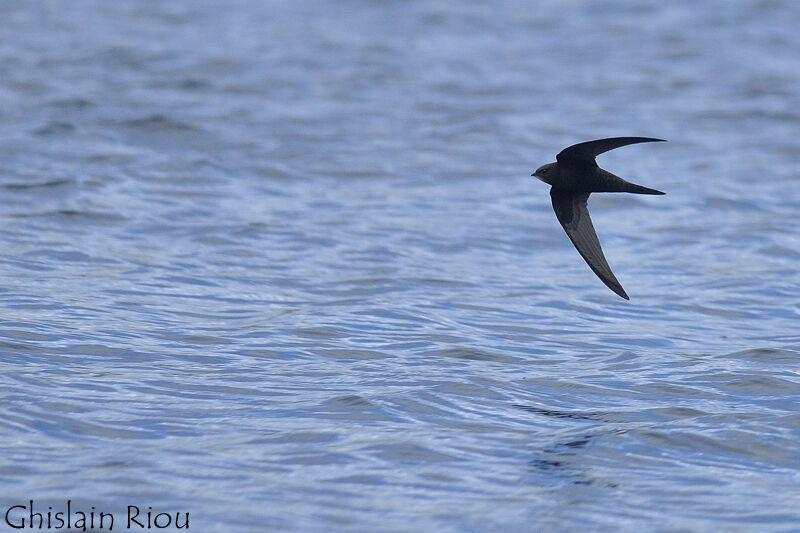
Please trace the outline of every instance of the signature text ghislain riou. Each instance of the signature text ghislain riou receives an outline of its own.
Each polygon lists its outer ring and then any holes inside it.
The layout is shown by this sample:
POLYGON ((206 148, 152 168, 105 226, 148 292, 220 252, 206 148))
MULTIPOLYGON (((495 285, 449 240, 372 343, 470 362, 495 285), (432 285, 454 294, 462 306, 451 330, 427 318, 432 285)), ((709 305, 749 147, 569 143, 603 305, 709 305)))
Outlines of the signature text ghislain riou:
POLYGON ((29 500, 27 504, 12 505, 5 510, 4 519, 6 525, 18 530, 27 529, 60 529, 85 531, 106 529, 113 532, 115 525, 119 529, 124 528, 130 530, 145 529, 149 530, 182 529, 189 530, 189 512, 158 512, 149 507, 145 508, 128 504, 124 519, 117 522, 115 516, 112 512, 97 511, 93 505, 89 511, 72 509, 72 500, 68 500, 63 507, 54 509, 51 505, 46 509, 36 508, 33 500, 29 500))

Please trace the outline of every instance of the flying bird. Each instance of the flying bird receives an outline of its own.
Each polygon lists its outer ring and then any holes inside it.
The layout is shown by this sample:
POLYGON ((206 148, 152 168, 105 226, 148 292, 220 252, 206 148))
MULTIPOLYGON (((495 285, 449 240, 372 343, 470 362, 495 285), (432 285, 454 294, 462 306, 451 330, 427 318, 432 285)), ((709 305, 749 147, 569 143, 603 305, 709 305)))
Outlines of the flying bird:
POLYGON ((594 159, 597 155, 627 145, 648 142, 664 142, 663 139, 640 137, 615 137, 584 142, 567 147, 556 156, 557 161, 540 167, 531 175, 552 186, 550 192, 553 208, 558 219, 575 247, 600 280, 615 293, 626 300, 630 299, 610 268, 605 258, 588 212, 587 201, 592 192, 625 192, 639 194, 664 195, 664 192, 631 183, 599 167, 594 159))

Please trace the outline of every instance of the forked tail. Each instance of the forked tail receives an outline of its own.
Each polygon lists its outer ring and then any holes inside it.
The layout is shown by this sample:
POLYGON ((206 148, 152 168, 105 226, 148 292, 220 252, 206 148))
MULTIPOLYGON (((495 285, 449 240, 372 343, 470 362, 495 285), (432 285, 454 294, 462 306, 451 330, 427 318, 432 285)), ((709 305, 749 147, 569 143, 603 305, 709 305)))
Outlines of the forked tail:
POLYGON ((592 192, 622 192, 638 194, 661 195, 667 194, 664 192, 654 189, 631 183, 609 172, 599 168, 602 176, 602 184, 600 189, 592 192))
POLYGON ((625 188, 618 192, 625 192, 637 194, 662 195, 666 194, 664 192, 635 184, 629 182, 625 182, 625 188))

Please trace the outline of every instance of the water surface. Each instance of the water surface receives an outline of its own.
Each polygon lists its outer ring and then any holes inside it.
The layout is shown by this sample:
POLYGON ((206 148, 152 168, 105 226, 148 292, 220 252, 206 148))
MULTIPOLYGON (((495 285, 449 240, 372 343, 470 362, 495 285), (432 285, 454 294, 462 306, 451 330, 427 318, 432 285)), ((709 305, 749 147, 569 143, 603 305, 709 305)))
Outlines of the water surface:
POLYGON ((240 2, 59 3, 43 1, 0 5, 0 219, 0 297, 0 505, 91 507, 123 517, 128 505, 190 514, 192 531, 710 531, 794 531, 800 523, 800 389, 798 171, 800 6, 787 1, 502 3, 395 2, 240 2), (573 142, 615 135, 654 136, 670 143, 631 146, 600 156, 602 166, 636 183, 666 191, 668 196, 593 195, 591 213, 610 264, 633 300, 626 302, 609 291, 584 264, 554 218, 546 188, 529 174, 573 142))

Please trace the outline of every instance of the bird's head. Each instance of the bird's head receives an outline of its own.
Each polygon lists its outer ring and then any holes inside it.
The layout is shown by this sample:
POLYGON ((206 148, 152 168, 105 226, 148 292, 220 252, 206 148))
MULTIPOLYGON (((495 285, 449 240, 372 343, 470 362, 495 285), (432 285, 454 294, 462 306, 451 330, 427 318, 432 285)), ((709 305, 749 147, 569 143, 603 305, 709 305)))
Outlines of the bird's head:
POLYGON ((548 184, 552 185, 555 180, 557 176, 557 163, 550 163, 542 166, 537 169, 532 175, 533 176, 548 184))

